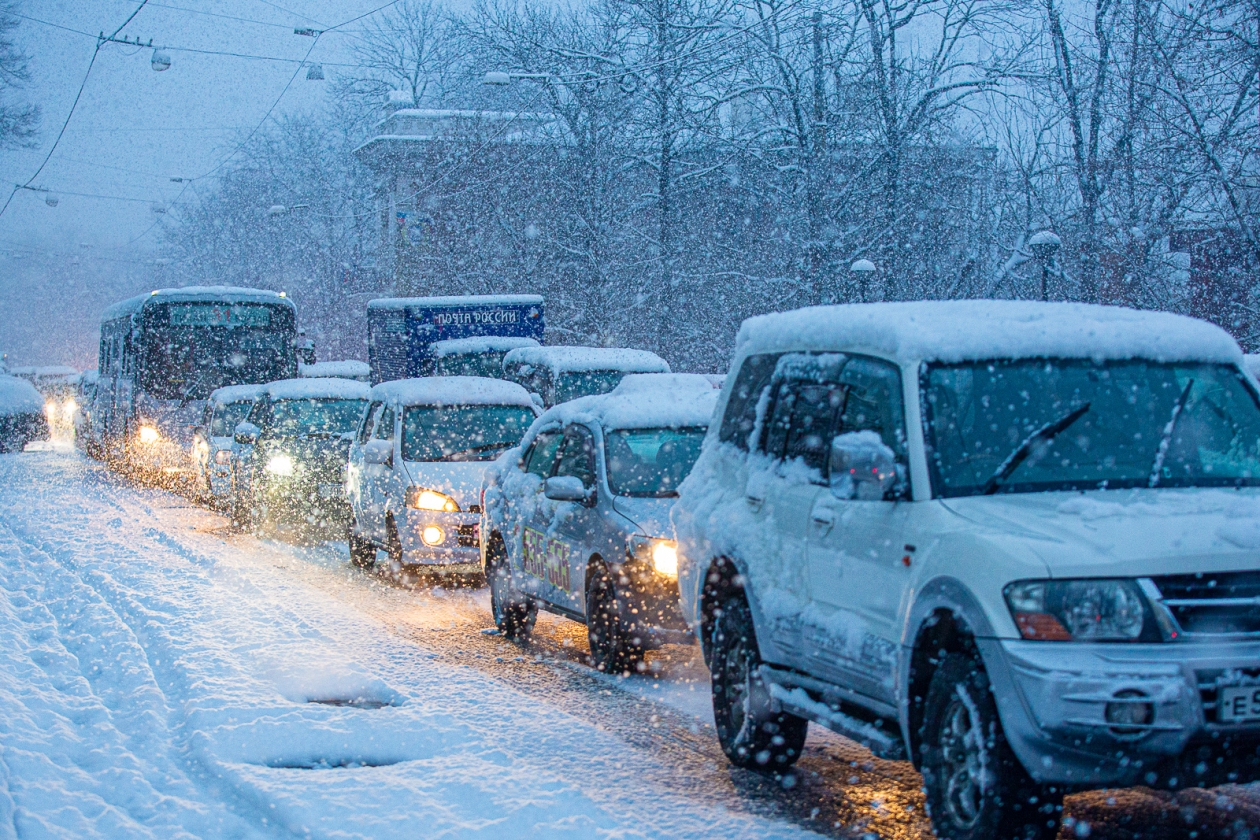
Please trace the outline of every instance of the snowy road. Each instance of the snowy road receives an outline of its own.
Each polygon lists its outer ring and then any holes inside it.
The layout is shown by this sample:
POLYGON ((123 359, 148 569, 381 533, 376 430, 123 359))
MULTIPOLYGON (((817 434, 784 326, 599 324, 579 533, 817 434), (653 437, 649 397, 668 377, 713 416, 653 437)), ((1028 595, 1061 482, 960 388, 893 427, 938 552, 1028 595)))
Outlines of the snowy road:
MULTIPOLYGON (((231 534, 224 519, 163 491, 135 488, 69 451, 47 451, 0 458, 0 836, 123 837, 465 837, 781 837, 809 835, 930 837, 916 775, 907 764, 880 761, 846 740, 814 729, 798 773, 785 783, 728 767, 709 729, 707 675, 692 648, 673 648, 651 658, 655 674, 631 679, 606 678, 581 665, 585 633, 573 623, 541 615, 537 640, 525 649, 483 632, 490 624, 484 592, 397 588, 350 567, 342 544, 300 547, 231 534)), ((1071 797, 1066 837, 1260 837, 1260 790, 1229 788, 1171 795, 1140 790, 1071 797)))

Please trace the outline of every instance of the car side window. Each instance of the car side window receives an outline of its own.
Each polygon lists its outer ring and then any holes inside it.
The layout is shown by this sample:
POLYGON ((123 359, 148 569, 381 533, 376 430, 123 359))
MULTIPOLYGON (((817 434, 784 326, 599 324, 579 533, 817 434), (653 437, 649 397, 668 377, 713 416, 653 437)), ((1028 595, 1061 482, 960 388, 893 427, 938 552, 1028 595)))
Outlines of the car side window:
POLYGON ((525 471, 542 479, 549 477, 560 445, 564 438, 562 433, 558 430, 539 434, 532 445, 527 457, 525 471))
POLYGON ((766 454, 787 460, 801 459, 807 466, 818 471, 819 482, 825 477, 832 433, 836 426, 836 419, 845 402, 845 389, 837 383, 788 380, 780 384, 766 432, 764 450, 766 454))
POLYGON ((555 472, 556 476, 573 476, 580 479, 585 487, 593 487, 596 483, 595 450, 593 435, 584 427, 574 425, 565 430, 562 452, 555 472))
POLYGON ((372 402, 365 413, 356 436, 356 442, 361 446, 367 442, 377 416, 382 406, 381 402, 372 402))
POLYGON ((258 427, 260 430, 265 428, 269 412, 270 405, 268 400, 261 398, 256 401, 246 417, 246 421, 258 427))
POLYGON ((719 434, 720 441, 733 444, 744 451, 749 449, 749 438, 756 424, 758 404, 770 385, 779 359, 783 354, 774 353, 750 356, 743 363, 732 386, 719 434))
POLYGON ((375 440, 383 440, 392 441, 394 433, 396 412, 392 407, 388 407, 381 412, 372 437, 375 440))
POLYGON ((898 479, 889 499, 907 499, 911 497, 908 464, 908 450, 906 434, 900 370, 894 364, 869 357, 852 357, 845 366, 839 378, 847 393, 835 434, 863 431, 873 431, 879 434, 883 443, 893 451, 897 465, 898 479))

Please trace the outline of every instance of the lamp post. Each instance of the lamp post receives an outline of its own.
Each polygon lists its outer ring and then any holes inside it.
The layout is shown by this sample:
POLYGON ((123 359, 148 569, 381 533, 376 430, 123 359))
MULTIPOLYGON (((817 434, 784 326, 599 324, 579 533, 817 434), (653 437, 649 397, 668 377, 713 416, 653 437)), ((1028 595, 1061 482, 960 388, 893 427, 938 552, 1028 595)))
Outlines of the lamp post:
POLYGON ((861 302, 867 302, 867 290, 871 280, 876 272, 876 267, 874 263, 867 259, 860 259, 853 262, 850 269, 854 276, 858 285, 861 302))
POLYGON ((1034 259, 1040 263, 1041 267, 1040 298, 1043 302, 1048 300, 1048 292, 1047 287, 1049 274, 1056 254, 1062 245, 1061 240, 1056 234, 1049 230, 1042 230, 1032 235, 1027 242, 1029 248, 1032 252, 1034 259))

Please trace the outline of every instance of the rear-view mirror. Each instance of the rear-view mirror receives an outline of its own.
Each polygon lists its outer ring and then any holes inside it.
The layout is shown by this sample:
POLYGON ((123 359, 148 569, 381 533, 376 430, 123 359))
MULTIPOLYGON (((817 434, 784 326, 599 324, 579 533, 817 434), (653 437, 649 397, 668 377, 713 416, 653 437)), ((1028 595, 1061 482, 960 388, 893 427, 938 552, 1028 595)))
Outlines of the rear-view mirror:
POLYGON ((839 498, 864 500, 882 500, 895 486, 897 479, 897 467, 894 452, 885 444, 877 433, 872 431, 861 431, 842 434, 833 439, 830 452, 831 491, 839 498))
POLYGON ((260 434, 260 429, 254 424, 247 422, 241 422, 234 429, 234 442, 241 445, 252 445, 256 443, 260 434))
POLYGON ((371 465, 383 465, 391 463, 393 450, 392 441, 378 440, 373 440, 365 444, 363 451, 364 463, 371 465))
POLYGON ((547 479, 544 486, 544 496, 552 501, 573 502, 585 502, 588 498, 589 492, 580 479, 574 476, 556 476, 547 479))

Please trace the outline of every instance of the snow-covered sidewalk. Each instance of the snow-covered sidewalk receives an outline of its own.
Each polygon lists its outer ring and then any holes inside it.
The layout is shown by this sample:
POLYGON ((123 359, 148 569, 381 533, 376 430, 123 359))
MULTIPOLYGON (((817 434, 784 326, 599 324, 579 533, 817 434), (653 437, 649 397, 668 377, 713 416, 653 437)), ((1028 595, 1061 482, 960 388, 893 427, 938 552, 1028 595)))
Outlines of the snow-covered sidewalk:
POLYGON ((100 467, 62 451, 0 456, 0 836, 128 837, 381 836, 594 837, 801 836, 794 827, 695 803, 649 780, 665 776, 652 755, 473 669, 440 661, 339 599, 283 570, 287 556, 280 548, 215 530, 221 520, 168 494, 121 485, 100 467))

